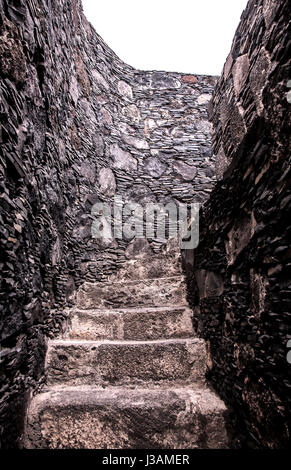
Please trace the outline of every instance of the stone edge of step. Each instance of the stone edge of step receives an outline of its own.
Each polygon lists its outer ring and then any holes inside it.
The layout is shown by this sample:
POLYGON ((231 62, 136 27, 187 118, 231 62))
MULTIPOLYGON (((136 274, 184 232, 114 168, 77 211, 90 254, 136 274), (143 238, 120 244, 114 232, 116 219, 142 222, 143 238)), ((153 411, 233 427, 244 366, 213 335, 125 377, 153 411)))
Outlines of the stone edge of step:
POLYGON ((113 285, 122 285, 120 286, 129 285, 134 285, 142 283, 147 283, 147 282, 151 283, 156 281, 158 282, 167 281, 167 283, 170 283, 170 281, 185 281, 185 276, 183 275, 176 275, 178 276, 166 277, 154 278, 131 280, 125 279, 110 281, 99 282, 101 281, 93 282, 91 282, 85 281, 80 288, 80 290, 84 290, 88 287, 91 287, 96 286, 102 288, 113 285))
POLYGON ((107 345, 124 346, 129 345, 136 346, 149 345, 158 344, 156 345, 165 344, 185 344, 185 346, 192 344, 197 344, 204 345, 205 341, 200 338, 181 338, 150 340, 135 340, 137 341, 129 340, 87 340, 73 339, 67 338, 65 339, 54 339, 48 341, 48 350, 55 346, 83 346, 85 347, 107 345))
POLYGON ((140 313, 168 313, 181 313, 185 312, 189 313, 192 318, 193 312, 189 306, 183 304, 177 305, 169 304, 171 305, 154 306, 150 305, 150 306, 127 307, 121 308, 117 307, 113 309, 102 307, 104 308, 93 308, 83 309, 79 306, 75 306, 68 310, 69 315, 76 315, 79 313, 83 315, 93 316, 106 315, 118 315, 140 313))
POLYGON ((132 399, 141 398, 154 399, 153 404, 166 404, 165 398, 175 399, 188 400, 193 404, 198 404, 200 409, 204 414, 216 412, 226 413, 227 409, 226 405, 208 385, 188 385, 183 386, 170 386, 163 388, 158 387, 154 388, 138 387, 133 388, 123 387, 107 387, 105 388, 87 385, 77 386, 52 386, 42 391, 32 398, 29 408, 28 420, 32 420, 35 415, 40 411, 52 406, 57 407, 67 407, 87 405, 90 406, 105 404, 111 402, 116 403, 116 408, 121 407, 123 397, 125 405, 129 407, 133 405, 132 399))

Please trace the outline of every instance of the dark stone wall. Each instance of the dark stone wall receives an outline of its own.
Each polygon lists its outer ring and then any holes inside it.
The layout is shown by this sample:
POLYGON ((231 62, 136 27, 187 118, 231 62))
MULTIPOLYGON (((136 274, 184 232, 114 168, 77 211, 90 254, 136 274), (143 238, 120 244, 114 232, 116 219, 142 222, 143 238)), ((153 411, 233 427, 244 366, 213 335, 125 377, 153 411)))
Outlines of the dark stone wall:
MULTIPOLYGON (((32 392, 42 385, 46 338, 57 334, 64 326, 67 314, 66 306, 73 304, 76 290, 84 280, 106 280, 110 274, 117 272, 126 259, 129 240, 120 240, 105 244, 91 237, 92 205, 99 201, 111 201, 115 194, 140 202, 203 201, 208 197, 215 179, 214 157, 212 152, 207 107, 217 78, 160 72, 140 72, 121 62, 96 33, 84 17, 80 0, 0 0, 0 112, 1 116, 0 193, 0 265, 1 277, 0 300, 1 367, 0 372, 0 439, 3 447, 20 446, 25 409, 32 392)), ((162 241, 153 239, 149 242, 156 252, 161 248, 162 241)))
POLYGON ((291 366, 287 361, 287 342, 290 337, 291 297, 290 270, 291 209, 290 104, 287 100, 287 84, 290 77, 290 14, 288 1, 250 0, 243 15, 222 75, 218 82, 210 108, 211 119, 214 125, 213 147, 216 155, 218 183, 200 214, 200 244, 194 253, 186 253, 189 299, 195 311, 194 320, 197 331, 207 341, 209 352, 208 378, 233 412, 232 427, 234 446, 249 446, 273 448, 290 446, 290 408, 291 366))

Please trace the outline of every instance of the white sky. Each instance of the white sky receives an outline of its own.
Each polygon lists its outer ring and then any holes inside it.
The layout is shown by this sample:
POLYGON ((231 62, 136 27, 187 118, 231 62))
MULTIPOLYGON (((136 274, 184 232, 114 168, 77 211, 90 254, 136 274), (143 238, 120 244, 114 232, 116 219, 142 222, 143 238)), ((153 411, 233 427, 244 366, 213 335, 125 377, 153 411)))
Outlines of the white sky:
POLYGON ((247 4, 247 0, 110 0, 82 0, 86 16, 98 33, 113 51, 126 63, 138 69, 145 70, 159 70, 199 74, 220 75, 225 61, 230 50, 235 31, 239 23, 241 14, 247 4))

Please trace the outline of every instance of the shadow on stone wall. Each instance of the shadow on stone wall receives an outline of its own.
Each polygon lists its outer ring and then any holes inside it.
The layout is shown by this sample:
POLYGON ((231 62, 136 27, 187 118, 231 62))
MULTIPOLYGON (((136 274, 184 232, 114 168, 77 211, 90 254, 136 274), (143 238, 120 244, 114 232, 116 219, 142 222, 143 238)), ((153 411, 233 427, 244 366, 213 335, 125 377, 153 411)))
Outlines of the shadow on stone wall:
POLYGON ((207 340, 209 351, 209 364, 208 377, 220 395, 234 412, 237 420, 234 431, 234 445, 274 448, 287 447, 290 442, 290 404, 291 368, 287 360, 287 342, 290 337, 290 238, 291 234, 290 217, 291 204, 290 183, 290 104, 287 100, 287 84, 290 77, 290 22, 287 1, 250 0, 244 13, 221 77, 216 87, 212 103, 211 119, 214 125, 213 149, 217 157, 216 163, 218 182, 200 215, 200 245, 194 253, 187 253, 184 263, 187 271, 189 300, 194 309, 194 321, 197 333, 207 340))
MULTIPOLYGON (((22 431, 24 411, 32 390, 43 383, 43 367, 47 336, 53 336, 62 329, 66 318, 66 306, 73 302, 76 289, 86 280, 104 280, 119 270, 127 259, 127 248, 130 240, 120 240, 105 244, 91 237, 92 207, 98 201, 111 201, 115 194, 139 202, 203 202, 212 190, 215 177, 214 159, 211 148, 207 107, 216 81, 215 77, 185 75, 161 72, 140 72, 122 63, 95 32, 83 15, 80 1, 14 0, 0 0, 1 147, 0 184, 0 245, 1 288, 0 307, 1 329, 1 418, 0 431, 3 448, 18 446, 22 431)), ((156 253, 161 249, 161 240, 152 239, 149 244, 156 253)))

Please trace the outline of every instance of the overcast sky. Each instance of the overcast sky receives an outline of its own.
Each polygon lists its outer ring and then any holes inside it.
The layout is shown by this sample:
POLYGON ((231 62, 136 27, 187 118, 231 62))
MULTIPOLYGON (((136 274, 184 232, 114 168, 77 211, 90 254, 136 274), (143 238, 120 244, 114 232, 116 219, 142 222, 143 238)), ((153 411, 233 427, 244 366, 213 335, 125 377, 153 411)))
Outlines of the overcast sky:
POLYGON ((239 22, 241 14, 247 4, 247 0, 102 0, 83 0, 85 14, 98 33, 104 40, 124 62, 138 69, 147 70, 159 70, 201 74, 220 75, 226 58, 229 52, 234 34, 239 22))

